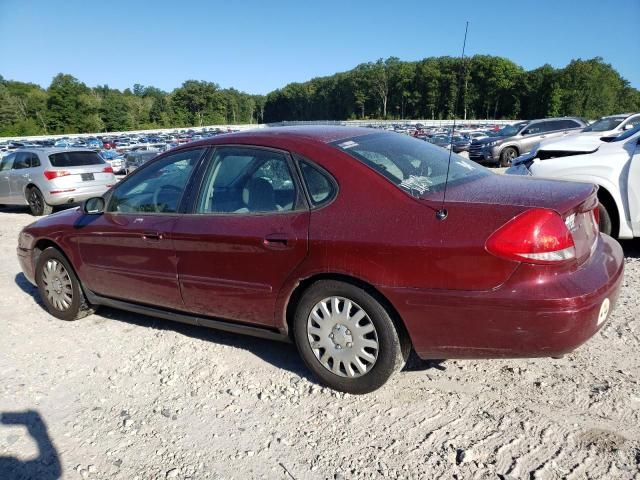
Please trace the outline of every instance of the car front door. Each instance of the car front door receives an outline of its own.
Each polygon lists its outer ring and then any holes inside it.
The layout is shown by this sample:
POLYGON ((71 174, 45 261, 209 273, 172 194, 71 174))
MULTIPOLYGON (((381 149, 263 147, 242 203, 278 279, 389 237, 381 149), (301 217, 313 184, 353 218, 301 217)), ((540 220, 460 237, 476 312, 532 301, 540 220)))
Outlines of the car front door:
POLYGON ((531 125, 525 129, 522 133, 522 138, 520 142, 520 153, 521 155, 530 151, 536 145, 546 138, 546 132, 549 127, 547 124, 550 122, 539 122, 531 125))
POLYGON ((278 292, 290 274, 307 255, 307 243, 310 213, 297 182, 289 155, 280 151, 262 148, 226 146, 217 148, 209 162, 193 212, 178 219, 172 232, 178 261, 178 275, 184 303, 189 311, 203 315, 269 326, 274 324, 274 308, 278 292))
POLYGON ((0 162, 0 203, 10 204, 14 203, 12 201, 10 185, 10 175, 14 160, 16 156, 16 153, 12 153, 2 158, 0 162))
POLYGON ((180 208, 191 176, 207 148, 198 148, 170 154, 144 168, 121 182, 108 196, 105 212, 98 216, 86 216, 76 229, 77 242, 82 261, 79 274, 88 289, 100 295, 156 306, 178 309, 183 307, 177 278, 176 261, 171 232, 174 225, 180 214, 180 208))

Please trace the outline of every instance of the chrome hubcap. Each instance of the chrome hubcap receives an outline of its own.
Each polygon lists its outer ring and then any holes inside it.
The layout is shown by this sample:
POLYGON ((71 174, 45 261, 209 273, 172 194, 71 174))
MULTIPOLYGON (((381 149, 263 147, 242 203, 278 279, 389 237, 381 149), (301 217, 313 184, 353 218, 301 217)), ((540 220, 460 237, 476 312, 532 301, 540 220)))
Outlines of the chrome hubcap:
POLYGON ((331 296, 322 300, 314 306, 308 318, 307 331, 309 343, 315 356, 326 369, 339 376, 353 378, 360 377, 372 369, 377 359, 379 348, 377 333, 375 327, 367 313, 356 303, 344 297, 331 296))
POLYGON ((71 278, 62 263, 54 259, 49 259, 44 266, 42 274, 42 280, 46 296, 48 300, 57 310, 64 311, 70 308, 73 298, 73 292, 71 278))

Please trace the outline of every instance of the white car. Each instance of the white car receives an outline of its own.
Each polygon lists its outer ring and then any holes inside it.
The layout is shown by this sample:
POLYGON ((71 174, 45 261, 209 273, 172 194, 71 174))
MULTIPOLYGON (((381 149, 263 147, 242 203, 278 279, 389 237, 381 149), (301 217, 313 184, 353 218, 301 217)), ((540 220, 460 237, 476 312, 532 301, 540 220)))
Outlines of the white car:
POLYGON ((598 120, 584 129, 580 135, 586 135, 600 137, 614 137, 624 132, 632 129, 640 125, 640 113, 626 113, 602 117, 598 120))
POLYGON ((599 186, 598 195, 600 202, 600 228, 602 232, 621 239, 640 237, 640 126, 605 141, 595 138, 583 137, 580 142, 562 140, 546 143, 513 161, 512 166, 506 172, 507 174, 530 175, 538 177, 592 183, 599 186))

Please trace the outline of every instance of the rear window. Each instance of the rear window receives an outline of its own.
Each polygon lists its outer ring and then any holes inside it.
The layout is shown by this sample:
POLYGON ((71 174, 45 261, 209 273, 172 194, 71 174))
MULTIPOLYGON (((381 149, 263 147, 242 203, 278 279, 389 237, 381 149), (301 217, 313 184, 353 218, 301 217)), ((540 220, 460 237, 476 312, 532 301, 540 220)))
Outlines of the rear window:
POLYGON ((427 196, 430 192, 439 191, 444 187, 450 156, 451 160, 449 175, 449 184, 456 184, 463 183, 490 174, 485 168, 458 155, 424 141, 401 134, 395 133, 377 133, 333 142, 334 146, 367 165, 378 172, 400 188, 415 196, 427 196))
POLYGON ((95 152, 62 152, 49 155, 49 159, 53 167, 66 167, 87 166, 105 164, 104 160, 95 152))

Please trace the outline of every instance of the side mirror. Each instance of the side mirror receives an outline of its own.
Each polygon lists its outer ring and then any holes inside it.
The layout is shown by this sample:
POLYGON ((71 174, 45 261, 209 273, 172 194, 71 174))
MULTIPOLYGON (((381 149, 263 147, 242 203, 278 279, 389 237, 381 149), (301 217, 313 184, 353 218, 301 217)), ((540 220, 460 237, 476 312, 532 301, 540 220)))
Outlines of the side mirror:
POLYGON ((103 197, 92 197, 83 202, 82 207, 83 213, 90 215, 99 215, 104 213, 105 205, 105 201, 103 197))

